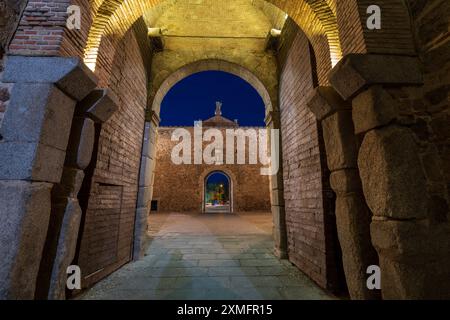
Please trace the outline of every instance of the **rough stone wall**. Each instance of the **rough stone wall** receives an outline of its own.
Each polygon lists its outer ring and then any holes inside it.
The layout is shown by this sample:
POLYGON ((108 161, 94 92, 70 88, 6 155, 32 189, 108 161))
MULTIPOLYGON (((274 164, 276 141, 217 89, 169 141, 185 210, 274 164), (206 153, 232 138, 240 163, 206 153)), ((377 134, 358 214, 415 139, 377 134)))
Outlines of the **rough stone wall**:
POLYGON ((326 225, 329 221, 329 216, 333 217, 334 207, 334 196, 329 187, 329 177, 324 160, 320 157, 324 152, 320 140, 318 124, 314 116, 309 110, 305 101, 314 88, 310 56, 310 47, 307 39, 302 32, 298 32, 294 40, 287 56, 283 55, 286 59, 280 76, 280 105, 281 119, 285 206, 288 237, 288 249, 289 259, 324 288, 335 286, 335 279, 336 265, 328 266, 334 260, 327 261, 327 256, 331 257, 335 254, 334 250, 327 242, 336 237, 331 230, 336 227, 326 225))
MULTIPOLYGON (((411 19, 405 14, 409 11, 404 8, 396 18, 385 14, 385 23, 399 28, 395 35, 398 39, 398 44, 384 40, 385 30, 366 39, 366 44, 372 44, 372 49, 368 48, 367 53, 381 53, 385 55, 346 56, 330 75, 330 82, 342 97, 352 100, 352 114, 356 132, 362 141, 358 157, 358 166, 367 203, 373 214, 371 226, 371 240, 378 253, 383 278, 382 295, 384 299, 399 299, 447 298, 450 293, 446 280, 449 276, 448 260, 449 236, 448 167, 445 162, 448 157, 449 118, 448 113, 448 19, 447 14, 449 7, 448 1, 406 1, 402 5, 409 4, 411 19), (367 87, 349 85, 351 81, 346 66, 353 64, 354 70, 359 69, 357 77, 366 81, 367 87), (415 36, 415 47, 408 43, 415 36)), ((392 6, 401 2, 392 1, 392 6)))
MULTIPOLYGON (((443 0, 430 1, 420 0, 407 0, 404 11, 409 10, 411 18, 409 30, 414 41, 415 49, 405 45, 405 50, 402 54, 408 55, 412 53, 419 56, 422 67, 423 85, 417 86, 407 86, 385 89, 391 97, 398 101, 397 106, 390 109, 398 113, 396 122, 401 126, 406 127, 413 132, 420 151, 421 163, 427 179, 426 185, 430 200, 430 219, 441 219, 450 214, 449 208, 450 190, 450 106, 449 101, 450 79, 449 23, 447 13, 450 8, 450 2, 443 0)), ((398 54, 397 50, 384 46, 379 47, 387 54, 398 54)), ((407 39, 405 31, 398 34, 399 39, 407 39)), ((389 23, 399 22, 397 19, 389 23)))
POLYGON ((0 3, 0 53, 5 52, 8 43, 14 31, 17 26, 21 12, 26 4, 27 1, 22 0, 18 1, 8 0, 2 0, 0 3))
POLYGON ((20 15, 26 4, 26 1, 22 0, 21 1, 3 0, 0 3, 0 126, 1 126, 3 117, 10 98, 10 93, 12 89, 12 84, 8 84, 2 83, 1 78, 2 80, 3 67, 5 60, 5 54, 8 43, 14 32, 19 20, 20 15))
POLYGON ((135 34, 130 30, 121 43, 114 61, 109 87, 119 99, 119 110, 102 127, 99 140, 96 166, 93 178, 80 253, 80 265, 85 276, 104 267, 105 269, 87 282, 95 281, 130 260, 131 255, 139 171, 145 115, 147 88, 145 68, 135 34))
MULTIPOLYGON (((436 1, 410 0, 408 2, 411 11, 418 50, 419 55, 424 65, 424 85, 422 89, 423 98, 413 101, 415 112, 423 119, 415 126, 417 134, 422 132, 421 136, 434 143, 442 159, 436 163, 432 157, 425 155, 425 163, 428 167, 428 172, 442 168, 442 173, 446 184, 448 195, 450 200, 450 94, 450 51, 449 47, 450 36, 448 14, 450 7, 449 1, 441 0, 436 1)), ((443 189, 441 186, 435 189, 443 189)))
POLYGON ((1 128, 3 118, 10 99, 10 95, 12 88, 13 84, 3 83, 1 81, 3 72, 3 68, 5 60, 5 56, 1 53, 0 54, 0 126, 1 128))
MULTIPOLYGON (((204 179, 209 172, 217 170, 221 170, 228 174, 232 180, 233 204, 234 212, 265 211, 270 211, 269 177, 260 174, 261 164, 251 165, 252 164, 239 165, 209 165, 205 164, 197 165, 193 164, 189 165, 177 165, 172 163, 171 158, 172 148, 179 143, 171 141, 172 132, 177 128, 161 127, 158 130, 156 157, 155 179, 154 183, 153 200, 158 200, 158 211, 173 212, 202 212, 202 192, 204 184, 204 179)), ((185 127, 191 132, 193 138, 193 127, 185 127)), ((221 129, 221 130, 225 138, 225 129, 221 129)), ((209 144, 204 142, 203 147, 209 144)))

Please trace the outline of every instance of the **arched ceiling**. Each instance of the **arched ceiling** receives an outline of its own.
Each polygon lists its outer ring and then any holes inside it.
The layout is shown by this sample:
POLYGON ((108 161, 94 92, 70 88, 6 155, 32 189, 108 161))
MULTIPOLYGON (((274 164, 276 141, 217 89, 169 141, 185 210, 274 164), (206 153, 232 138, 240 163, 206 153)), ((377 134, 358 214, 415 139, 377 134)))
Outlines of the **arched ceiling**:
POLYGON ((276 105, 277 79, 277 68, 275 56, 270 52, 266 50, 267 37, 271 29, 275 27, 281 28, 286 19, 286 15, 279 9, 263 0, 168 0, 144 12, 143 17, 148 27, 162 28, 163 34, 164 50, 152 54, 152 66, 149 78, 150 88, 149 93, 152 98, 166 79, 181 68, 194 62, 213 59, 225 61, 239 65, 252 71, 262 81, 269 91, 272 98, 272 103, 276 105))
MULTIPOLYGON (((97 58, 99 45, 103 35, 110 34, 122 37, 135 21, 145 15, 149 25, 154 26, 164 20, 172 27, 172 31, 182 31, 186 34, 193 33, 198 35, 200 30, 205 35, 225 33, 225 37, 233 33, 248 35, 258 32, 258 36, 254 38, 254 48, 260 48, 261 44, 255 41, 264 42, 261 29, 266 29, 265 36, 272 26, 280 30, 286 17, 285 12, 298 24, 310 40, 315 51, 320 65, 331 67, 330 61, 334 64, 341 58, 341 51, 337 29, 335 0, 94 0, 94 20, 89 32, 84 54, 84 61, 94 71, 97 58), (208 27, 198 28, 185 24, 183 29, 183 21, 187 21, 186 16, 208 19, 204 24, 208 27), (182 12, 174 7, 173 11, 178 18, 172 17, 176 23, 169 24, 170 18, 167 13, 173 7, 182 6, 187 3, 190 7, 182 12), (191 14, 192 7, 198 7, 204 14, 199 15, 191 14), (209 8, 206 13, 200 8, 206 4, 209 8), (229 19, 231 15, 235 18, 234 23, 229 19), (250 10, 236 10, 232 8, 248 9, 250 10), (231 12, 224 11, 230 7, 231 12), (243 14, 249 15, 244 19, 243 14)), ((239 45, 234 45, 236 52, 241 49, 239 45)), ((228 42, 232 42, 233 38, 228 38, 228 42)), ((179 44, 178 48, 187 46, 179 44)), ((207 42, 202 44, 208 46, 207 42)), ((170 28, 166 29, 171 32, 170 28)))
POLYGON ((272 27, 281 29, 285 20, 285 15, 282 11, 262 0, 235 0, 231 1, 217 0, 170 0, 164 2, 145 12, 143 16, 146 23, 149 27, 161 27, 164 31, 164 37, 191 37, 214 38, 265 38, 272 27))

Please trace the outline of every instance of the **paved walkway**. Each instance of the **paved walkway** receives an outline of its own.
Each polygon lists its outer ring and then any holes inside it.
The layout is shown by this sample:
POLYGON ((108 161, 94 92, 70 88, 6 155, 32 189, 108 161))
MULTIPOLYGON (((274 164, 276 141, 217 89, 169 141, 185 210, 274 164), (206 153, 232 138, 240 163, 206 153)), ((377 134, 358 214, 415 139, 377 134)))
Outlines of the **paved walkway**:
POLYGON ((279 260, 272 254, 273 244, 271 237, 272 222, 270 214, 247 214, 243 215, 227 214, 158 214, 150 215, 149 221, 151 228, 149 234, 151 241, 145 258, 137 262, 130 263, 100 282, 80 297, 82 299, 232 299, 330 299, 331 297, 319 288, 295 267, 285 260, 279 260))

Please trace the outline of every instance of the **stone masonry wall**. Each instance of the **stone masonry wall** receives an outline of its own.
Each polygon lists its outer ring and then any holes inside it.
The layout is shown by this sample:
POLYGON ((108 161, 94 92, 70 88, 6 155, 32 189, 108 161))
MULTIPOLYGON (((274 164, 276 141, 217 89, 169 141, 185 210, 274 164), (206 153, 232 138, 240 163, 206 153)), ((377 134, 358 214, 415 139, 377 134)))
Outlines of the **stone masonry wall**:
MULTIPOLYGON (((204 184, 204 178, 209 172, 217 170, 222 170, 230 176, 232 180, 234 212, 261 211, 270 212, 270 207, 269 178, 260 174, 261 164, 253 165, 249 164, 241 165, 208 165, 204 164, 198 165, 177 165, 172 163, 171 158, 172 149, 178 142, 172 142, 171 138, 173 131, 177 128, 160 127, 158 130, 155 177, 153 199, 158 201, 158 211, 185 212, 202 212, 202 192, 204 184)), ((190 132, 193 138, 193 128, 186 127, 190 132)), ((225 132, 222 128, 223 136, 225 137, 225 132)), ((204 143, 205 147, 209 143, 204 143)))
POLYGON ((3 83, 1 81, 2 76, 3 72, 3 68, 5 60, 5 56, 1 53, 0 54, 0 126, 1 128, 3 118, 6 111, 6 109, 10 99, 10 95, 12 88, 13 84, 3 83))
POLYGON ((27 2, 23 0, 19 1, 5 0, 1 0, 0 3, 0 126, 1 126, 3 117, 10 98, 10 93, 12 89, 12 84, 8 84, 2 83, 1 78, 2 80, 3 67, 5 60, 5 54, 8 43, 15 30, 21 13, 26 3, 27 2))
MULTIPOLYGON (((450 9, 450 2, 445 0, 432 1, 418 0, 409 0, 408 2, 412 15, 414 32, 420 58, 424 65, 424 85, 419 94, 419 98, 412 102, 417 117, 422 119, 414 126, 419 137, 423 137, 434 143, 442 160, 436 163, 432 156, 425 154, 424 159, 430 173, 441 168, 443 177, 446 183, 447 193, 450 200, 450 102, 450 45, 449 47, 450 37, 448 13, 450 9)), ((445 192, 441 185, 434 189, 440 189, 445 192)), ((441 172, 435 172, 439 176, 441 172)))
POLYGON ((99 140, 96 166, 93 178, 80 255, 80 265, 85 276, 104 267, 103 271, 96 275, 96 279, 105 275, 130 260, 131 255, 139 171, 145 115, 147 88, 145 68, 134 32, 130 30, 121 43, 112 68, 112 76, 109 82, 109 87, 119 99, 119 110, 102 127, 99 140))
POLYGON ((330 239, 335 239, 335 226, 328 226, 330 216, 333 217, 334 207, 334 196, 329 186, 329 174, 325 164, 319 133, 318 123, 306 104, 306 99, 314 88, 313 73, 311 66, 309 42, 300 30, 294 39, 288 55, 282 55, 284 65, 280 77, 280 105, 281 119, 285 204, 288 239, 288 251, 289 259, 319 284, 323 287, 331 287, 336 284, 335 274, 337 270, 336 265, 329 265, 333 262, 334 248, 329 245, 330 239))

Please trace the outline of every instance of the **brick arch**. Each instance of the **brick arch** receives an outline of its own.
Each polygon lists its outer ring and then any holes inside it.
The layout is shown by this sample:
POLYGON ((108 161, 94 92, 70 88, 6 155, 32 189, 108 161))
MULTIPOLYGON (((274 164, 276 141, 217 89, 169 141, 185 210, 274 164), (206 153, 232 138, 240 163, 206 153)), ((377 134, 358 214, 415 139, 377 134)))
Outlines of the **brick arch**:
MULTIPOLYGON (((404 0, 348 0, 344 1, 330 0, 265 0, 288 14, 302 29, 311 42, 318 56, 318 62, 333 65, 343 55, 354 53, 416 54, 410 20, 410 11, 404 0), (381 30, 374 32, 364 27, 365 23, 367 6, 373 4, 380 5, 383 9, 383 21, 388 21, 381 30)), ((129 28, 145 11, 166 0, 68 0, 49 2, 42 6, 42 0, 29 0, 9 48, 9 52, 14 55, 69 56, 86 57, 86 61, 92 64, 96 59, 102 36, 109 32, 122 37, 129 28), (66 30, 65 25, 66 8, 72 4, 79 5, 82 10, 82 22, 80 31, 66 30)))
MULTIPOLYGON (((332 66, 338 62, 342 56, 338 32, 336 17, 326 0, 301 0, 297 1, 293 0, 265 0, 288 14, 306 34, 318 53, 318 59, 321 65, 332 66)), ((139 17, 143 15, 145 11, 152 9, 156 5, 161 3, 165 0, 151 0, 147 1, 137 0, 104 0, 98 7, 95 14, 91 28, 90 28, 84 52, 84 62, 94 70, 99 52, 99 48, 103 35, 108 32, 117 35, 122 36, 139 17)))
POLYGON ((167 77, 160 86, 155 95, 152 102, 152 110, 159 115, 160 110, 160 106, 165 96, 174 85, 183 79, 192 74, 204 71, 224 71, 235 75, 246 81, 255 88, 255 90, 259 93, 263 100, 266 108, 266 113, 272 111, 276 106, 273 99, 265 86, 258 77, 255 76, 252 72, 238 64, 222 60, 212 59, 205 59, 188 64, 182 67, 167 77))

